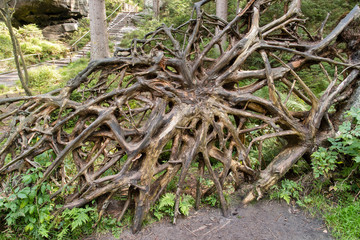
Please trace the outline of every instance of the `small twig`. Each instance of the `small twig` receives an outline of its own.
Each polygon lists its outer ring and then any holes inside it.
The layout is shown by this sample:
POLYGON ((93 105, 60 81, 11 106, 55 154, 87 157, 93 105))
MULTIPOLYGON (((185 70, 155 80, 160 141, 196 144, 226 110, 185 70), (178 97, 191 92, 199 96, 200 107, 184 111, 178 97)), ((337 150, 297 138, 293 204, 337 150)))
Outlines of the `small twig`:
POLYGON ((360 191, 359 191, 354 198, 353 202, 354 200, 355 202, 357 198, 360 194, 360 191))
POLYGON ((183 225, 186 230, 190 232, 190 233, 196 237, 198 237, 198 235, 197 235, 189 229, 184 225, 183 225))
POLYGON ((288 94, 286 99, 285 100, 283 104, 286 105, 286 104, 290 97, 294 89, 296 83, 296 79, 294 79, 293 83, 288 94))
POLYGON ((129 188, 128 193, 128 197, 120 214, 118 218, 117 219, 118 222, 120 222, 124 215, 127 210, 130 203, 131 197, 131 192, 129 188))
POLYGON ((318 36, 322 41, 323 39, 323 34, 324 28, 329 18, 330 14, 331 13, 328 13, 325 19, 322 23, 320 29, 318 31, 318 36))
POLYGON ((229 221, 223 225, 219 227, 216 227, 212 229, 201 236, 204 236, 214 231, 217 231, 223 228, 231 222, 231 220, 227 220, 229 221))
POLYGON ((109 201, 116 191, 112 191, 108 196, 104 202, 99 214, 97 222, 94 224, 93 228, 96 228, 99 223, 100 222, 102 217, 110 202, 109 201))
POLYGON ((278 239, 278 238, 273 232, 270 228, 267 227, 269 231, 270 231, 273 236, 274 237, 276 238, 274 239, 278 239))

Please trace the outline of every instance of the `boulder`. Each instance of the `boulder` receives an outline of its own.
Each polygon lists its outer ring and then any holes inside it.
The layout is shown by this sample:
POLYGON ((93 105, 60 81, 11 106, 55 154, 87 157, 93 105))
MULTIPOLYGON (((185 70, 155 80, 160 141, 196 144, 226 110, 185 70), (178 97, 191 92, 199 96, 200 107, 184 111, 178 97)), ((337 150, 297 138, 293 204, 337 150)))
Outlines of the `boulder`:
POLYGON ((20 26, 26 24, 34 23, 41 27, 45 27, 51 25, 61 24, 68 21, 68 19, 78 19, 84 16, 88 16, 88 0, 17 0, 16 3, 14 18, 13 22, 15 26, 20 26))
POLYGON ((62 24, 58 24, 45 27, 42 31, 44 37, 48 40, 59 40, 66 36, 67 33, 75 31, 78 29, 78 24, 76 23, 64 23, 62 24))

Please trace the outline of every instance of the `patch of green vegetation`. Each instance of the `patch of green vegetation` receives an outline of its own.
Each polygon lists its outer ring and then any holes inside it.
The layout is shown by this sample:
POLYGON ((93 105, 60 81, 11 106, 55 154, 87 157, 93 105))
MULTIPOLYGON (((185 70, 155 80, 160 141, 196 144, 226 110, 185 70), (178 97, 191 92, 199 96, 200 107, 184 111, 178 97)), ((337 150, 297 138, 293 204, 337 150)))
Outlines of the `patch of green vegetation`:
POLYGON ((62 81, 65 82, 73 78, 81 71, 87 67, 89 62, 89 58, 82 58, 80 59, 75 61, 64 67, 60 69, 59 70, 60 73, 62 77, 62 81))
POLYGON ((42 93, 48 92, 55 89, 59 88, 64 87, 68 80, 73 78, 88 65, 89 59, 84 58, 76 61, 62 68, 58 69, 54 66, 45 65, 32 69, 28 70, 29 76, 29 87, 37 92, 42 93))
POLYGON ((278 199, 283 199, 289 204, 292 198, 297 204, 306 208, 314 214, 320 214, 324 219, 327 225, 336 239, 360 239, 360 204, 359 200, 360 188, 359 172, 360 159, 359 155, 360 151, 360 109, 352 109, 345 114, 346 121, 340 126, 336 137, 329 139, 329 146, 325 148, 321 147, 312 154, 312 174, 296 182, 288 179, 283 180, 279 185, 273 187, 273 192, 270 197, 278 199))
MULTIPOLYGON (((147 33, 153 31, 163 23, 168 26, 172 26, 176 27, 185 22, 190 18, 191 10, 195 1, 177 0, 165 0, 164 5, 160 14, 159 19, 154 18, 152 15, 145 15, 144 18, 140 24, 137 25, 138 29, 129 33, 125 35, 121 42, 120 47, 127 48, 131 45, 131 43, 134 38, 138 39, 142 39, 147 33)), ((182 38, 177 40, 181 42, 182 38)))
POLYGON ((73 46, 73 50, 77 50, 83 48, 90 40, 90 35, 89 30, 90 22, 89 18, 85 17, 82 18, 78 20, 78 30, 68 35, 65 40, 70 46, 73 46))
POLYGON ((331 209, 330 212, 325 215, 326 224, 331 227, 333 236, 338 239, 360 239, 360 217, 359 219, 360 213, 360 201, 356 201, 352 203, 347 203, 341 204, 331 209))
POLYGON ((219 207, 220 205, 220 203, 218 199, 219 199, 217 194, 213 194, 209 196, 207 196, 204 200, 203 198, 202 202, 209 205, 213 207, 219 207))
POLYGON ((274 190, 275 190, 270 196, 271 199, 282 199, 286 201, 289 205, 291 199, 298 201, 300 200, 300 192, 302 192, 303 188, 300 184, 294 181, 286 179, 285 179, 281 182, 281 186, 275 185, 271 188, 274 190))
MULTIPOLYGON (((317 34, 317 30, 325 19, 328 13, 330 13, 330 16, 328 20, 325 28, 325 32, 327 32, 335 26, 342 15, 348 11, 349 11, 359 2, 356 0, 334 0, 330 1, 312 0, 303 0, 302 2, 301 9, 303 13, 307 19, 306 26, 313 34, 317 34)), ((262 26, 274 18, 278 18, 284 14, 284 3, 289 1, 276 1, 276 3, 271 5, 267 13, 262 16, 260 22, 262 26)))
POLYGON ((6 27, 5 23, 1 22, 0 23, 0 59, 3 59, 8 58, 12 56, 12 44, 10 36, 6 27))
POLYGON ((7 87, 3 84, 0 84, 0 93, 7 91, 7 87))
MULTIPOLYGON (((57 204, 56 210, 54 201, 59 201, 59 199, 54 200, 50 199, 51 192, 56 191, 58 187, 52 183, 46 181, 37 186, 35 183, 44 176, 40 168, 32 168, 22 175, 21 178, 16 177, 10 181, 22 181, 23 188, 18 187, 13 190, 11 182, 5 190, 8 197, 4 197, 0 198, 0 218, 5 220, 4 225, 7 229, 0 234, 0 239, 80 239, 82 236, 91 234, 96 231, 106 231, 111 230, 115 235, 119 235, 122 229, 123 224, 119 223, 114 219, 109 217, 105 217, 98 223, 99 218, 96 206, 92 204, 82 208, 65 209, 64 211, 60 211, 61 205, 57 204), (92 227, 97 223, 97 228, 92 227), (60 212, 53 214, 57 210, 60 212)), ((53 152, 46 152, 40 155, 36 161, 40 163, 46 162, 45 166, 49 165, 49 155, 53 152)))
MULTIPOLYGON (((152 207, 152 211, 155 217, 159 220, 160 220, 165 216, 170 216, 170 217, 174 216, 175 197, 175 193, 165 193, 160 199, 157 204, 156 204, 152 207)), ((179 209, 181 214, 188 216, 190 210, 193 206, 195 202, 194 198, 190 195, 182 195, 180 198, 179 209)))
POLYGON ((36 90, 41 92, 45 92, 49 90, 55 86, 59 85, 61 78, 61 76, 59 72, 56 68, 55 66, 49 66, 45 65, 34 69, 31 69, 28 71, 29 75, 29 87, 36 90))

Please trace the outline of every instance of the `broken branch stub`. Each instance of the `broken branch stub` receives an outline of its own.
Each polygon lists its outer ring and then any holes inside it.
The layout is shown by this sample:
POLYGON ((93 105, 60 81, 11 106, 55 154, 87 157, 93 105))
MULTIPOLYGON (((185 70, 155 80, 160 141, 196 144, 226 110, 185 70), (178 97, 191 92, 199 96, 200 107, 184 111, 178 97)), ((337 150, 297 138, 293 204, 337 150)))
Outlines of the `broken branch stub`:
MULTIPOLYGON (((126 49, 128 56, 124 55, 92 62, 63 88, 37 96, 0 99, 0 104, 19 103, 19 107, 9 114, 1 114, 0 119, 5 121, 11 118, 9 124, 10 130, 1 135, 0 168, 4 189, 8 178, 35 166, 40 167, 44 177, 37 182, 55 181, 58 187, 51 193, 53 198, 62 195, 65 200, 64 208, 79 207, 101 196, 115 193, 127 197, 121 217, 127 208, 135 208, 133 231, 139 231, 144 217, 171 181, 178 179, 176 193, 176 208, 187 176, 194 173, 190 171, 192 163, 199 162, 199 176, 207 176, 215 183, 209 189, 198 181, 196 199, 212 192, 218 193, 223 212, 227 215, 227 207, 223 192, 225 180, 231 172, 237 188, 245 181, 254 183, 254 188, 245 200, 249 201, 259 197, 288 171, 294 163, 332 133, 328 124, 332 119, 330 107, 336 108, 348 98, 338 98, 345 92, 349 92, 358 79, 359 68, 353 53, 346 55, 339 45, 344 42, 354 44, 350 29, 353 20, 359 16, 360 10, 357 5, 326 38, 317 42, 303 32, 300 0, 292 0, 283 16, 260 26, 261 13, 269 7, 268 1, 251 1, 231 22, 221 21, 202 10, 203 5, 210 1, 203 0, 195 4, 195 15, 187 22, 176 28, 163 25, 140 40, 134 39, 130 49, 126 49), (326 64, 328 70, 332 69, 335 79, 324 89, 323 94, 315 93, 309 84, 301 78, 302 72, 320 64, 326 64), (224 35, 228 43, 228 48, 219 50, 224 35), (348 32, 348 37, 338 37, 345 28, 348 32), (281 144, 284 148, 274 152, 274 145, 281 144), (223 168, 214 169, 215 164, 220 164, 223 168), (341 75, 336 71, 347 68, 341 75), (299 103, 300 107, 294 107, 294 102, 299 103)), ((175 209, 175 220, 179 212, 175 209)))

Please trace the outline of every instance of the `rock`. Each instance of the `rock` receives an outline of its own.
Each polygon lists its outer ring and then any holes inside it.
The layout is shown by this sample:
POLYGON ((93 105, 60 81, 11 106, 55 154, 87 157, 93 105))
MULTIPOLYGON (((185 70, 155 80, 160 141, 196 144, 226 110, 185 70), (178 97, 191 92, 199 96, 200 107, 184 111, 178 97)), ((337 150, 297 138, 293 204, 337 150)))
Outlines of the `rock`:
POLYGON ((62 23, 67 22, 68 19, 78 19, 88 15, 88 0, 17 0, 14 16, 14 20, 13 22, 15 26, 20 26, 26 24, 34 23, 41 27, 45 27, 50 25, 54 25, 62 23))
POLYGON ((42 30, 43 36, 48 40, 59 40, 65 36, 66 34, 67 33, 75 31, 78 29, 78 24, 76 23, 65 23, 63 24, 59 24, 53 25, 46 27, 42 30))
POLYGON ((58 25, 54 25, 46 27, 42 30, 43 36, 48 40, 55 41, 53 40, 58 40, 62 37, 64 32, 62 24, 56 24, 58 25))
POLYGON ((67 32, 73 32, 77 30, 78 30, 78 24, 76 23, 64 23, 63 25, 62 23, 64 31, 67 32))

